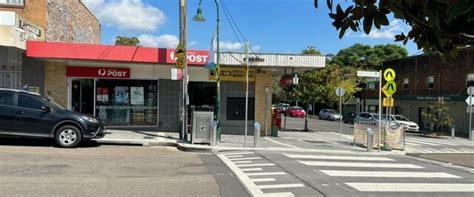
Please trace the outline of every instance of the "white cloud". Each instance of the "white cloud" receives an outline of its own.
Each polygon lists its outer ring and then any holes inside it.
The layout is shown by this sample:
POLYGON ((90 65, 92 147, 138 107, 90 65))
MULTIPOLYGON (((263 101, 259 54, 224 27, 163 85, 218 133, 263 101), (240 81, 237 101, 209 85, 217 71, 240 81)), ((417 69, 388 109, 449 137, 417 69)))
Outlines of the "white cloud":
POLYGON ((141 34, 138 38, 140 41, 140 45, 141 45, 145 47, 150 47, 169 48, 174 48, 178 46, 179 40, 177 36, 173 35, 165 34, 166 35, 157 36, 146 34, 141 34))
MULTIPOLYGON (((243 50, 242 46, 243 47, 245 47, 245 45, 238 42, 226 41, 220 41, 220 50, 223 51, 235 51, 242 52, 243 50)), ((255 52, 260 50, 261 48, 261 46, 259 45, 254 45, 256 46, 251 46, 252 50, 253 51, 255 52)))
POLYGON ((166 16, 161 10, 146 3, 141 0, 82 0, 85 4, 99 19, 102 24, 110 27, 114 27, 120 30, 124 30, 148 32, 153 32, 159 29, 166 21, 166 16))
POLYGON ((391 21, 389 26, 385 27, 381 27, 383 28, 381 30, 377 29, 374 27, 368 35, 363 33, 362 35, 361 33, 361 37, 377 39, 394 39, 395 35, 399 34, 401 32, 406 32, 406 28, 407 29, 405 24, 401 23, 401 20, 397 19, 395 19, 391 21))
POLYGON ((194 46, 198 44, 198 42, 197 41, 193 41, 189 43, 189 46, 194 46))

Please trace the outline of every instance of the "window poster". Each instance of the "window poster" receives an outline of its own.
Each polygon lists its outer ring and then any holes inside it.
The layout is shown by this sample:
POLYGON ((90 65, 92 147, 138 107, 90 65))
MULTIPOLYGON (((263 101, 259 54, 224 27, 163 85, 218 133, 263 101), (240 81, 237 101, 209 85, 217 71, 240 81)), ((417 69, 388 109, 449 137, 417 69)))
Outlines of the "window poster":
POLYGON ((96 94, 96 98, 97 102, 102 102, 102 88, 101 87, 97 87, 96 94))
POLYGON ((109 88, 102 88, 102 93, 101 91, 102 99, 101 98, 102 102, 109 102, 109 88))
POLYGON ((144 88, 142 87, 131 87, 131 104, 134 105, 143 105, 144 103, 144 88))
POLYGON ((129 96, 128 87, 126 86, 116 86, 115 89, 115 104, 121 105, 122 104, 129 104, 129 96))

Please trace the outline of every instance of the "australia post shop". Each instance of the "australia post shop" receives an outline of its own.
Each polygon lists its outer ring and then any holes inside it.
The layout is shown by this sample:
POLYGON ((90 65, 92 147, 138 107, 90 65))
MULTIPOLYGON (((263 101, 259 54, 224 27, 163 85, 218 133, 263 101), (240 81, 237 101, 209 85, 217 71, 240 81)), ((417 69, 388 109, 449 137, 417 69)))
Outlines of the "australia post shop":
MULTIPOLYGON (((52 97, 59 103, 71 110, 96 116, 104 120, 107 126, 119 128, 132 127, 148 127, 161 131, 179 131, 179 116, 182 73, 175 68, 174 49, 81 44, 27 41, 27 58, 41 59, 44 73, 38 73, 44 80, 42 84, 22 84, 34 87, 40 87, 40 93, 52 97)), ((238 58, 244 58, 242 54, 222 53, 221 58, 221 83, 220 118, 223 133, 243 133, 245 109, 245 101, 244 68, 238 58)), ((284 65, 279 65, 269 60, 276 58, 260 58, 269 54, 261 54, 258 61, 249 70, 249 127, 256 121, 269 126, 271 122, 271 98, 272 76, 288 68, 304 70, 324 67, 324 58, 317 56, 310 57, 313 62, 310 66, 284 65)), ((204 67, 208 57, 208 51, 188 50, 188 70, 189 80, 188 87, 189 103, 190 107, 213 109, 217 98, 216 83, 212 73, 204 67)), ((294 55, 291 59, 297 60, 299 55, 294 55)))

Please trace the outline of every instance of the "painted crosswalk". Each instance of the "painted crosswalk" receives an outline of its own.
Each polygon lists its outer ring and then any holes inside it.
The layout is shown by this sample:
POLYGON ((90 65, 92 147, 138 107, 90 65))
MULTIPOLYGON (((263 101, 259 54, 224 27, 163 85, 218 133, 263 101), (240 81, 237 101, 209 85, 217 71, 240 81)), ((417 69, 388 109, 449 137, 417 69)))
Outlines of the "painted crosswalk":
POLYGON ((299 163, 311 167, 315 167, 314 171, 318 172, 322 175, 336 178, 342 180, 344 184, 357 191, 364 192, 460 192, 474 192, 474 183, 466 183, 465 177, 450 173, 431 169, 406 160, 400 161, 398 157, 378 156, 364 156, 364 157, 352 155, 303 154, 288 154, 282 153, 287 157, 295 160, 299 163))
POLYGON ((411 153, 474 153, 474 144, 470 141, 463 139, 436 138, 418 137, 411 136, 407 136, 405 140, 406 149, 405 147, 406 152, 411 153))

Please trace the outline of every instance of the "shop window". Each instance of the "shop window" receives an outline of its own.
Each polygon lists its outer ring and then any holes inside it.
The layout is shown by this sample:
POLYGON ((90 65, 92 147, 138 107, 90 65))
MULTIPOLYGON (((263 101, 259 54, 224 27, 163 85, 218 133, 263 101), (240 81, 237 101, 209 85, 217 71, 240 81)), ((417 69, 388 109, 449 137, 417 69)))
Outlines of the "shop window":
POLYGON ((368 89, 373 90, 377 89, 376 88, 376 83, 374 82, 370 82, 372 83, 368 83, 368 89))
POLYGON ((430 75, 432 76, 428 76, 427 79, 427 89, 433 89, 434 87, 434 76, 430 75))
POLYGON ((0 4, 15 5, 23 6, 24 4, 24 0, 0 0, 0 4))
POLYGON ((409 88, 409 78, 404 78, 403 83, 403 88, 404 90, 408 90, 409 88))
POLYGON ((0 92, 0 105, 7 105, 12 106, 14 103, 14 94, 10 92, 0 92))
MULTIPOLYGON (((243 97, 228 97, 227 100, 227 120, 245 120, 245 98, 243 97)), ((254 120, 254 98, 248 98, 248 120, 254 120)))

